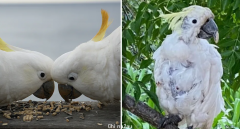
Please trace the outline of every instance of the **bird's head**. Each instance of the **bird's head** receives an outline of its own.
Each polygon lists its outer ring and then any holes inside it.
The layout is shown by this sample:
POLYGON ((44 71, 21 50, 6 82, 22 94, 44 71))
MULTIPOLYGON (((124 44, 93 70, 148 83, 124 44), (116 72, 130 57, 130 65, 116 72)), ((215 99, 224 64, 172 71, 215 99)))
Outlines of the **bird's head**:
POLYGON ((78 98, 81 94, 83 87, 82 85, 86 85, 93 82, 92 78, 93 80, 92 74, 93 76, 93 70, 91 66, 93 66, 96 64, 91 64, 91 60, 95 60, 88 56, 91 54, 92 48, 90 47, 94 47, 90 45, 87 45, 91 43, 96 44, 104 38, 105 33, 107 29, 110 24, 108 20, 108 14, 105 10, 101 10, 102 18, 102 24, 100 29, 93 39, 86 43, 81 44, 72 51, 69 52, 64 54, 55 60, 51 71, 51 75, 54 80, 58 83, 58 88, 59 92, 63 99, 67 102, 72 99, 78 98))
POLYGON ((170 23, 169 28, 174 31, 176 31, 182 34, 183 35, 185 34, 187 38, 194 37, 205 39, 209 39, 209 38, 213 37, 215 42, 217 43, 219 39, 218 27, 217 26, 214 20, 214 15, 210 9, 206 7, 196 6, 198 5, 195 5, 185 8, 180 12, 168 14, 164 14, 159 17, 161 17, 165 19, 170 23))
MULTIPOLYGON (((53 60, 47 56, 42 54, 38 52, 22 49, 8 44, 6 43, 0 38, 0 51, 2 51, 2 61, 7 60, 8 64, 6 71, 7 76, 4 77, 9 77, 14 78, 15 81, 12 81, 8 83, 17 87, 15 89, 23 87, 27 88, 25 89, 27 90, 22 93, 21 97, 26 97, 30 95, 29 93, 33 93, 33 95, 39 98, 44 99, 49 99, 52 95, 54 91, 54 83, 50 74, 52 65, 53 64, 53 60)), ((24 99, 22 98, 16 98, 19 99, 24 99)), ((12 90, 14 91, 18 91, 18 90, 12 90)))
POLYGON ((41 86, 37 91, 33 93, 33 95, 41 99, 45 99, 47 100, 51 97, 53 93, 55 88, 54 83, 51 76, 51 70, 53 62, 53 60, 47 56, 44 55, 40 53, 38 53, 39 58, 38 60, 38 64, 36 61, 36 66, 32 67, 37 71, 35 71, 39 80, 42 81, 42 85, 41 86))
POLYGON ((51 71, 51 75, 54 81, 56 81, 58 84, 58 89, 60 94, 65 101, 68 102, 73 99, 77 98, 82 95, 79 91, 74 88, 74 86, 78 86, 76 85, 81 82, 78 81, 81 81, 80 78, 79 79, 81 73, 79 67, 77 66, 82 64, 81 63, 79 59, 77 58, 75 54, 72 56, 72 52, 68 52, 59 57, 55 60, 51 71), (75 58, 74 56, 75 55, 75 58))

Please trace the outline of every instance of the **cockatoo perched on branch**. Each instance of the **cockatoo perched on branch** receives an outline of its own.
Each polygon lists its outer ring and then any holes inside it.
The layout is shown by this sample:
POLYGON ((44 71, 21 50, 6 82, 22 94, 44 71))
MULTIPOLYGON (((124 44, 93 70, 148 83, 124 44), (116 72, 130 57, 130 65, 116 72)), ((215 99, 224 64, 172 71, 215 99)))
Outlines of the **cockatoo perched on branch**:
POLYGON ((54 91, 54 83, 52 79, 50 74, 52 65, 53 64, 53 60, 46 56, 40 53, 33 51, 26 50, 19 48, 15 47, 5 43, 1 38, 0 41, 0 74, 1 72, 0 79, 0 106, 5 106, 10 103, 14 101, 21 100, 31 95, 32 94, 37 97, 43 99, 45 98, 48 99, 51 97, 54 91))
POLYGON ((219 114, 221 110, 224 110, 224 103, 221 92, 220 81, 223 71, 221 60, 221 56, 215 48, 216 46, 209 43, 206 39, 213 37, 215 42, 217 43, 219 38, 218 28, 214 20, 214 15, 209 8, 194 5, 183 9, 181 12, 162 15, 160 16, 165 19, 170 23, 169 27, 173 32, 172 34, 167 36, 160 47, 156 51, 153 56, 155 60, 154 76, 157 87, 157 95, 159 99, 160 105, 163 108, 170 114, 179 115, 186 123, 188 128, 194 128, 211 129, 214 118, 219 114))
POLYGON ((73 99, 78 97, 83 94, 92 99, 98 100, 104 103, 113 101, 115 99, 120 99, 120 34, 121 28, 119 27, 111 33, 108 37, 104 38, 105 32, 110 24, 108 21, 108 13, 102 9, 102 25, 99 31, 95 37, 89 41, 81 44, 72 51, 66 53, 61 56, 55 60, 51 73, 54 80, 60 84, 58 86, 60 94, 68 103, 69 99, 73 99))

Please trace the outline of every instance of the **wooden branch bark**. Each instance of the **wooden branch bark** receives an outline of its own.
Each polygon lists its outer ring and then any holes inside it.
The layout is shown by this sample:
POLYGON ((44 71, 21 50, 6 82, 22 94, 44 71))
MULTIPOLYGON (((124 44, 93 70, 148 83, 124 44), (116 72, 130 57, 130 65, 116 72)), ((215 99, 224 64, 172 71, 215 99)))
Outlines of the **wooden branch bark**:
POLYGON ((122 104, 123 108, 124 108, 132 113, 136 115, 145 121, 158 128, 159 129, 178 129, 178 124, 181 120, 178 116, 174 115, 164 116, 163 115, 159 113, 155 110, 151 108, 143 102, 138 101, 137 106, 134 98, 128 95, 126 95, 125 99, 124 99, 122 104))

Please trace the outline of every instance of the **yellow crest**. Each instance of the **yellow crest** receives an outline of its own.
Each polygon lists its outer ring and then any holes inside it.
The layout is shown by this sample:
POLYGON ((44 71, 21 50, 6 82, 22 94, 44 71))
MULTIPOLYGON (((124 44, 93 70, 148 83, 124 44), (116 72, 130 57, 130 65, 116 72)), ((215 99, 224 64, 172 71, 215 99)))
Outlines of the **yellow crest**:
POLYGON ((0 50, 7 52, 9 52, 13 51, 13 50, 9 48, 8 44, 6 43, 0 38, 0 50))
MULTIPOLYGON (((180 12, 168 14, 163 14, 159 16, 161 17, 167 21, 169 24, 170 22, 169 28, 172 30, 176 30, 180 29, 181 26, 183 22, 184 17, 185 17, 192 11, 193 7, 190 6, 190 7, 185 8, 180 12)), ((165 9, 168 11, 166 8, 165 9)))
POLYGON ((108 26, 112 23, 108 22, 108 17, 109 19, 108 13, 104 10, 102 8, 101 12, 102 16, 102 23, 101 27, 99 31, 92 40, 96 42, 100 41, 104 38, 105 34, 106 31, 108 27, 108 26))

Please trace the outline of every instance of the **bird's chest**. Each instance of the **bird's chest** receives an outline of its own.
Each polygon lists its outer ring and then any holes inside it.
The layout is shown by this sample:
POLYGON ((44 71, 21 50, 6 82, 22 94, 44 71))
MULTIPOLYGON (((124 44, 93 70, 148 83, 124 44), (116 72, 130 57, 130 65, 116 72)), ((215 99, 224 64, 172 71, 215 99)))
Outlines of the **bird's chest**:
POLYGON ((173 98, 177 98, 177 97, 182 95, 189 91, 193 86, 196 74, 196 67, 194 63, 187 60, 184 62, 179 62, 167 60, 167 61, 162 64, 162 70, 160 76, 160 83, 162 88, 167 91, 170 91, 173 98))
POLYGON ((186 57, 181 59, 181 60, 174 58, 166 57, 159 60, 158 61, 155 67, 155 78, 157 86, 157 90, 161 105, 165 107, 169 108, 170 112, 174 112, 175 109, 180 110, 187 110, 191 111, 191 107, 190 105, 195 103, 202 98, 202 96, 201 92, 197 92, 202 90, 201 87, 204 76, 203 72, 207 70, 206 69, 205 67, 209 66, 206 64, 207 57, 203 50, 197 50, 196 48, 192 49, 191 50, 191 45, 189 48, 189 55, 186 57))

